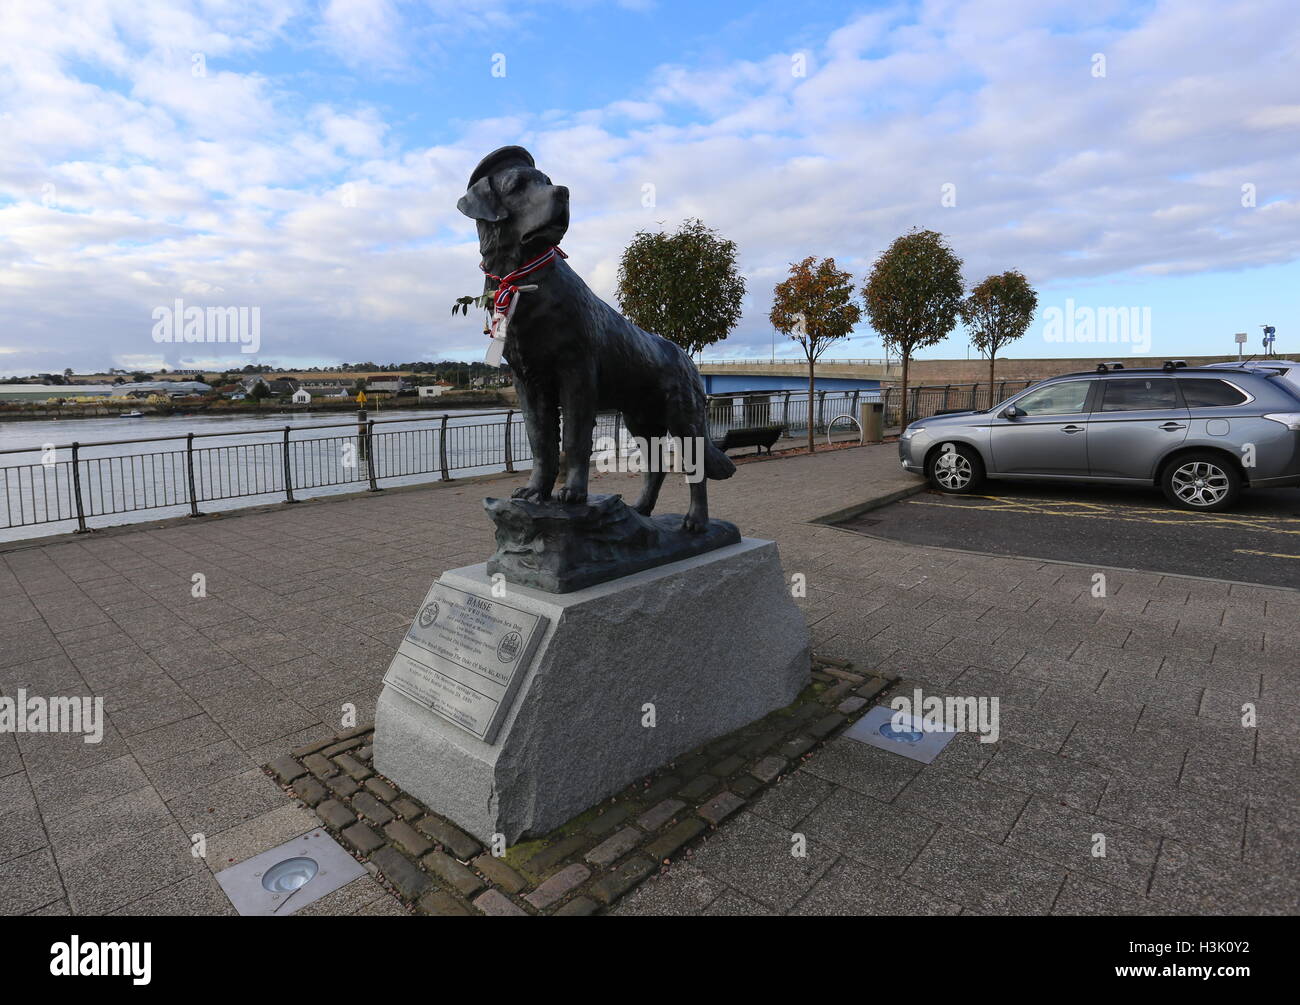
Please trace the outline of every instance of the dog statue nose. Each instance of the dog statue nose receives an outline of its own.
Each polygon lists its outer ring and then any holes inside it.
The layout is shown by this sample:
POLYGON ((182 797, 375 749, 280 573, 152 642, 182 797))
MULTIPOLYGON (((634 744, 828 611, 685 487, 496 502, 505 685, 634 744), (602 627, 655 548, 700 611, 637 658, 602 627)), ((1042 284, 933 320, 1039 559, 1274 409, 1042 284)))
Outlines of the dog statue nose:
POLYGON ((558 197, 567 202, 569 195, 569 189, 565 186, 556 186, 556 192, 558 197))

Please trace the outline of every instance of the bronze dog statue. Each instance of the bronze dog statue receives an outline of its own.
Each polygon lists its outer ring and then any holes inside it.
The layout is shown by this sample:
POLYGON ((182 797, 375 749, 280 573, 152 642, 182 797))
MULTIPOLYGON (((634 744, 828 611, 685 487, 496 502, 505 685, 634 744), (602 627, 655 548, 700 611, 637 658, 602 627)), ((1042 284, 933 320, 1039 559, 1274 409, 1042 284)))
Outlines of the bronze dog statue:
MULTIPOLYGON (((586 503, 595 418, 599 410, 620 410, 629 432, 643 444, 661 444, 667 436, 682 444, 691 439, 704 474, 689 478, 691 500, 682 527, 696 534, 708 527, 707 479, 725 479, 735 472, 734 464, 708 437, 706 396, 698 370, 681 348, 660 336, 640 329, 598 298, 566 263, 557 246, 569 224, 569 193, 536 168, 532 156, 520 146, 507 146, 492 152, 478 164, 456 208, 476 221, 486 290, 495 288, 493 329, 504 336, 504 355, 514 376, 534 463, 528 484, 512 492, 515 498, 546 502, 556 479, 562 435, 568 473, 557 497, 560 503, 586 503)), ((647 517, 653 511, 665 474, 662 450, 654 450, 646 462, 643 490, 634 508, 647 517)))

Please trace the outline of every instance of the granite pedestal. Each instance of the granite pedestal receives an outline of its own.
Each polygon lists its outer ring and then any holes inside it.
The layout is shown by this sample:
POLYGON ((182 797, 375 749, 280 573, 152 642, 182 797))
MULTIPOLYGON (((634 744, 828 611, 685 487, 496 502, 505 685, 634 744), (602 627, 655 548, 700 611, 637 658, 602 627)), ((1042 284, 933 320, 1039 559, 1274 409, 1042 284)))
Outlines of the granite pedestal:
POLYGON ((401 683, 398 652, 377 706, 374 748, 375 769, 485 843, 502 834, 507 843, 546 833, 690 749, 791 703, 809 680, 809 635, 804 618, 792 599, 774 542, 743 538, 738 544, 561 595, 492 580, 484 564, 447 571, 435 586, 413 627, 447 617, 448 597, 474 605, 473 597, 507 607, 502 659, 519 657, 517 676, 505 684, 489 683, 481 715, 451 710, 463 723, 430 709, 442 699, 401 683))

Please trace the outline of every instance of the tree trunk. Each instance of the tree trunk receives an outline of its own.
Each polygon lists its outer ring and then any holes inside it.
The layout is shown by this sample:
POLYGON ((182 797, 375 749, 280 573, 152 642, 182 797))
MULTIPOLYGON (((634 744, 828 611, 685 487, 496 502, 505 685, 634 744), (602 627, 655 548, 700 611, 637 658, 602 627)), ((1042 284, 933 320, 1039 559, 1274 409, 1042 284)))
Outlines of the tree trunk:
POLYGON ((995 346, 991 346, 990 351, 990 371, 989 400, 988 407, 991 409, 996 402, 994 397, 995 375, 995 346))
POLYGON ((908 422, 907 401, 908 379, 910 356, 910 349, 904 349, 902 353, 902 370, 900 412, 900 434, 907 429, 908 422))
POLYGON ((808 449, 810 454, 815 452, 814 421, 813 407, 815 386, 815 358, 810 351, 808 358, 809 365, 808 413, 807 425, 808 449))

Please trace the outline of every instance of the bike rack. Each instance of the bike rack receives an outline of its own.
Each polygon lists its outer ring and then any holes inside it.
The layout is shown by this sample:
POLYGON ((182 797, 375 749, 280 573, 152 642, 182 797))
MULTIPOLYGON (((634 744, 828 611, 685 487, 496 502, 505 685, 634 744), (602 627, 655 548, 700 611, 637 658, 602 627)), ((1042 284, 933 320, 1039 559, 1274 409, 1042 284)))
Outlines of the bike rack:
POLYGON ((865 431, 859 420, 850 414, 843 413, 832 418, 827 424, 827 444, 832 446, 831 434, 832 428, 835 422, 841 419, 845 419, 852 423, 859 429, 860 439, 859 445, 865 444, 865 431))

